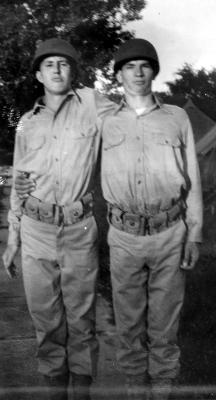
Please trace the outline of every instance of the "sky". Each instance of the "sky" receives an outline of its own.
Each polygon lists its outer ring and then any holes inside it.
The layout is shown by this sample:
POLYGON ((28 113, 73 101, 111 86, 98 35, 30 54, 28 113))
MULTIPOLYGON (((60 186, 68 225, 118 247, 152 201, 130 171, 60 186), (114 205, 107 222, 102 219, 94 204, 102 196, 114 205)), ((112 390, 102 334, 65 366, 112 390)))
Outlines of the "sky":
POLYGON ((204 68, 208 71, 216 67, 216 0, 147 0, 147 5, 142 13, 143 17, 141 21, 132 22, 128 24, 127 29, 135 31, 135 37, 145 38, 150 41, 156 47, 159 57, 161 70, 154 83, 153 89, 160 91, 168 89, 165 82, 170 81, 174 81, 177 77, 176 72, 183 67, 185 63, 191 64, 194 70, 204 68))

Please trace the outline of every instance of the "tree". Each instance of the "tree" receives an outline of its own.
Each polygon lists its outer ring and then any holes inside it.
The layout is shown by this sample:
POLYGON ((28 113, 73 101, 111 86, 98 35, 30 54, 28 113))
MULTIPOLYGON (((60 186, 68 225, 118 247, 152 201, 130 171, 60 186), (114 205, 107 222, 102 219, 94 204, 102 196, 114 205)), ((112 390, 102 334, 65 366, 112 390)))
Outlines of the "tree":
POLYGON ((160 93, 161 97, 166 101, 171 102, 175 99, 187 99, 189 96, 193 101, 196 104, 208 115, 213 119, 216 120, 216 110, 215 106, 216 96, 216 69, 212 69, 211 71, 207 71, 203 68, 199 70, 194 70, 190 64, 185 64, 182 69, 179 69, 176 73, 178 77, 174 82, 166 82, 169 88, 168 93, 160 93))
POLYGON ((37 41, 56 36, 67 39, 73 43, 80 52, 80 59, 81 71, 80 78, 83 84, 92 85, 95 79, 97 69, 102 70, 105 77, 109 77, 109 65, 113 52, 122 41, 133 36, 133 34, 124 29, 127 22, 141 18, 141 12, 146 4, 146 0, 25 0, 1 0, 0 9, 0 35, 1 39, 0 64, 0 105, 2 112, 0 116, 1 129, 13 131, 21 114, 31 107, 37 96, 41 93, 41 89, 31 72, 31 62, 37 41))

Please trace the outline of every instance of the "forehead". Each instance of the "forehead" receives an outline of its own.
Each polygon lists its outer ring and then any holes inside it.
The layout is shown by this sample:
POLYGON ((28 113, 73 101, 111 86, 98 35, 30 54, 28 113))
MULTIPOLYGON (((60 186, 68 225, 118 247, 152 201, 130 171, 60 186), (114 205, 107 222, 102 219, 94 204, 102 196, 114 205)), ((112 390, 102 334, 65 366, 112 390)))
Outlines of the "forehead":
POLYGON ((41 63, 50 62, 62 61, 70 63, 69 62, 69 61, 66 57, 58 55, 50 55, 52 56, 48 56, 43 59, 41 63))
POLYGON ((131 59, 133 60, 128 60, 124 65, 134 64, 135 65, 150 65, 150 63, 148 59, 131 59))

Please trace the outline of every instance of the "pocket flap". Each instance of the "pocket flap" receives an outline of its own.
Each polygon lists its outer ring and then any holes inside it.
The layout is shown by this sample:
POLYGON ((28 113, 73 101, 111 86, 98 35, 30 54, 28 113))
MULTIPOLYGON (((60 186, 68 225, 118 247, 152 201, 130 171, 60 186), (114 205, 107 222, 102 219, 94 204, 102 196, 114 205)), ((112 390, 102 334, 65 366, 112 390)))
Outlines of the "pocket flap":
POLYGON ((44 143, 45 143, 45 139, 44 136, 35 136, 31 138, 29 142, 29 148, 33 150, 36 150, 42 147, 43 147, 44 143))
POLYGON ((153 138, 155 143, 162 145, 167 145, 173 147, 179 147, 181 146, 181 142, 179 137, 175 135, 170 135, 164 134, 160 132, 156 132, 158 133, 153 133, 153 138))
POLYGON ((114 147, 121 145, 125 140, 125 135, 121 133, 122 134, 115 134, 117 135, 112 134, 108 136, 108 134, 104 139, 104 150, 107 150, 114 147))

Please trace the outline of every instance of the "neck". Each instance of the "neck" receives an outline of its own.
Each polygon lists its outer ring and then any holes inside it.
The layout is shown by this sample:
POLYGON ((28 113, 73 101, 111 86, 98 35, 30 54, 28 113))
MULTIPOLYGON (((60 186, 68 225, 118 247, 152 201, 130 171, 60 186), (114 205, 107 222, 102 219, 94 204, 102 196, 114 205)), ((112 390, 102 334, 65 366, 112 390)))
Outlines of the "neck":
POLYGON ((133 95, 125 93, 125 95, 126 101, 129 106, 134 109, 141 108, 149 108, 153 106, 155 102, 153 97, 152 93, 148 93, 150 94, 144 96, 140 95, 133 95))
POLYGON ((53 111, 56 112, 59 108, 63 101, 67 96, 67 92, 66 94, 50 94, 49 92, 45 92, 45 95, 44 100, 47 107, 53 111))

